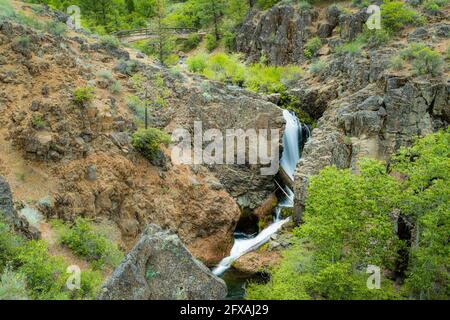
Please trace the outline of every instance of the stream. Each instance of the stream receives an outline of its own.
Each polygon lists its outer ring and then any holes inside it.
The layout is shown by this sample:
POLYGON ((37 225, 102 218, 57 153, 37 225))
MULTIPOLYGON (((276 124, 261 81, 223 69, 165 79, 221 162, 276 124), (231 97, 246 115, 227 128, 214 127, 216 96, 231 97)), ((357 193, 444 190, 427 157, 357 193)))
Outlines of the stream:
MULTIPOLYGON (((242 299, 245 294, 245 284, 254 277, 249 277, 230 267, 235 261, 244 255, 257 249, 270 240, 272 236, 278 232, 286 223, 290 221, 290 218, 284 219, 281 218, 281 210, 284 208, 292 208, 294 201, 294 193, 289 187, 285 186, 281 190, 283 195, 274 211, 274 222, 268 227, 256 235, 248 235, 238 232, 235 233, 235 241, 229 256, 223 259, 216 268, 212 269, 214 274, 223 278, 227 283, 229 290, 228 299, 242 299)), ((283 138, 283 153, 280 161, 280 165, 285 173, 293 180, 297 164, 300 159, 302 147, 310 135, 309 128, 302 125, 298 118, 292 113, 287 110, 283 110, 283 115, 286 122, 286 126, 283 138)))

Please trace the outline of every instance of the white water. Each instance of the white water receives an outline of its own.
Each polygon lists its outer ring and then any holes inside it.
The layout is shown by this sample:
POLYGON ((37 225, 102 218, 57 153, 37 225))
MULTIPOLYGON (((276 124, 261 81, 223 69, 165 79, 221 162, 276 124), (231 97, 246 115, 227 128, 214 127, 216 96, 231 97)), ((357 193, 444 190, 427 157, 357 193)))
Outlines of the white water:
POLYGON ((298 162, 300 159, 300 148, 302 137, 302 126, 297 117, 287 110, 283 110, 283 115, 286 121, 286 125, 285 132, 283 138, 283 148, 284 148, 281 160, 280 161, 280 165, 288 176, 294 181, 294 175, 298 162))
MULTIPOLYGON (((257 236, 253 237, 236 238, 234 245, 229 256, 223 259, 217 267, 212 271, 216 275, 222 275, 232 264, 232 263, 242 256, 258 248, 270 240, 271 236, 280 230, 282 226, 290 220, 290 217, 281 221, 281 209, 293 207, 294 193, 287 186, 283 189, 285 195, 276 208, 274 223, 259 233, 257 236)), ((286 123, 286 127, 283 139, 284 150, 280 164, 283 169, 293 180, 296 167, 300 157, 300 148, 302 136, 302 128, 298 118, 285 109, 283 113, 286 123)))

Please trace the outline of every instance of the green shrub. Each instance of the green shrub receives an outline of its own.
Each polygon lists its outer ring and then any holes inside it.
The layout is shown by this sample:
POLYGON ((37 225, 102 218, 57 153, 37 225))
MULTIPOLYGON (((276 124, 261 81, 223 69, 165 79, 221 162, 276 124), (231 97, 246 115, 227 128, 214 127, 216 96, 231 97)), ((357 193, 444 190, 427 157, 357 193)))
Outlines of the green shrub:
POLYGON ((390 67, 395 70, 400 70, 404 69, 405 65, 405 61, 399 56, 395 56, 391 59, 390 63, 390 67))
POLYGON ((120 81, 116 81, 118 80, 115 81, 111 84, 109 88, 110 92, 114 94, 118 94, 122 91, 122 87, 120 81))
POLYGON ((46 244, 42 241, 37 241, 33 240, 26 243, 26 245, 22 246, 20 252, 16 258, 17 262, 20 266, 17 271, 25 275, 27 284, 30 290, 30 297, 34 299, 57 299, 57 300, 69 298, 69 293, 66 289, 66 282, 68 278, 66 271, 67 266, 61 258, 57 258, 49 255, 46 244))
POLYGON ((60 241, 77 255, 86 259, 91 263, 94 269, 100 269, 107 265, 113 267, 115 267, 119 265, 123 258, 123 253, 109 240, 95 231, 88 220, 79 217, 72 226, 61 231, 60 241))
POLYGON ((393 31, 397 31, 402 29, 408 25, 416 24, 423 21, 422 17, 420 17, 416 11, 410 8, 402 1, 397 1, 385 0, 381 7, 381 19, 383 26, 389 30, 393 31))
POLYGON ((319 37, 316 36, 308 40, 305 45, 304 49, 303 53, 304 52, 305 57, 310 58, 314 57, 318 51, 322 46, 322 43, 319 37))
POLYGON ((283 92, 286 88, 297 81, 302 77, 303 73, 302 68, 295 66, 267 66, 261 63, 248 66, 241 62, 239 54, 229 55, 225 53, 219 53, 208 55, 201 53, 199 55, 191 57, 187 60, 188 69, 192 72, 202 73, 209 78, 217 81, 221 81, 245 87, 251 90, 267 93, 283 92))
POLYGON ((292 66, 266 66, 259 64, 255 64, 248 68, 247 76, 245 82, 245 86, 254 91, 258 91, 268 93, 280 93, 285 91, 287 85, 297 79, 300 79, 302 75, 302 71, 300 67, 292 66))
POLYGON ((121 59, 118 63, 114 69, 119 72, 126 75, 131 76, 135 73, 137 72, 138 65, 137 61, 133 60, 129 60, 125 61, 126 60, 121 59))
POLYGON ((177 65, 180 60, 180 57, 176 54, 171 54, 167 56, 166 56, 164 60, 164 64, 169 67, 177 65))
POLYGON ((94 99, 94 88, 90 87, 79 87, 74 90, 73 95, 73 99, 76 104, 80 105, 84 105, 88 103, 94 99))
POLYGON ((14 40, 15 45, 21 50, 24 51, 29 50, 31 45, 31 41, 29 37, 27 36, 20 36, 14 40))
POLYGON ((14 234, 11 230, 10 226, 2 219, 4 213, 0 212, 0 274, 4 272, 5 268, 9 262, 11 262, 18 253, 22 244, 24 240, 20 237, 14 234))
POLYGON ((434 15, 439 14, 442 10, 442 8, 448 5, 450 1, 448 0, 427 0, 424 4, 424 10, 428 13, 434 15))
POLYGON ((365 30, 365 32, 360 36, 362 37, 364 42, 370 47, 378 47, 385 44, 389 41, 391 37, 390 33, 386 30, 385 29, 382 29, 378 30, 365 30))
POLYGON ((207 67, 207 63, 208 55, 204 53, 200 53, 196 55, 189 57, 186 61, 186 63, 190 72, 199 73, 203 73, 207 67))
POLYGON ((107 70, 103 70, 96 73, 97 76, 106 80, 111 81, 113 80, 113 75, 111 71, 107 70))
POLYGON ((25 277, 21 274, 13 272, 10 268, 6 268, 3 273, 0 277, 0 300, 28 300, 28 296, 26 286, 26 282, 25 277))
POLYGON ((430 74, 434 76, 438 75, 442 72, 443 60, 440 54, 423 44, 411 43, 409 47, 401 52, 400 55, 403 59, 410 60, 414 71, 417 75, 421 75, 430 74))
POLYGON ((207 34, 205 38, 206 40, 206 49, 210 52, 214 50, 218 47, 219 43, 219 42, 214 35, 208 34, 207 34))
POLYGON ((308 11, 312 9, 312 6, 310 2, 306 1, 300 1, 298 5, 298 6, 301 12, 302 11, 308 11))
POLYGON ((99 42, 100 44, 101 45, 106 47, 109 49, 118 49, 120 46, 121 45, 120 40, 113 36, 109 35, 106 35, 101 37, 99 42))
POLYGON ((225 32, 223 36, 224 44, 225 48, 229 51, 227 52, 232 52, 236 51, 236 34, 232 32, 225 32))
POLYGON ((127 97, 126 103, 127 105, 130 109, 139 119, 144 120, 145 118, 145 104, 139 97, 132 95, 127 97))
POLYGON ((266 10, 272 7, 281 1, 282 0, 257 0, 256 5, 260 8, 264 10, 266 10))
POLYGON ((317 60, 310 65, 309 72, 313 74, 317 74, 321 73, 326 66, 326 64, 325 62, 321 60, 317 60))
POLYGON ((143 129, 139 130, 132 135, 132 143, 133 147, 144 155, 147 159, 151 161, 157 156, 160 151, 160 145, 163 144, 167 146, 170 144, 171 140, 170 136, 164 132, 156 128, 150 128, 148 129, 143 129))
POLYGON ((65 24, 60 22, 52 21, 47 24, 47 32, 48 32, 55 36, 64 36, 64 35, 66 32, 66 26, 65 24))
POLYGON ((239 56, 235 55, 228 55, 224 53, 217 53, 208 57, 207 62, 207 66, 203 73, 203 74, 212 79, 218 81, 226 82, 234 84, 240 84, 242 85, 245 79, 245 67, 239 60, 239 56))
POLYGON ((388 175, 385 164, 372 160, 363 160, 359 166, 359 175, 347 170, 339 170, 333 167, 326 168, 310 179, 303 224, 294 230, 294 247, 284 252, 281 264, 273 270, 271 280, 266 284, 252 283, 247 289, 247 299, 401 299, 405 298, 430 299, 448 299, 448 231, 450 227, 449 199, 450 187, 450 128, 417 140, 411 148, 402 148, 390 161, 389 171, 396 174, 388 175), (398 238, 391 215, 393 211, 398 211, 401 217, 406 220, 412 229, 411 248, 398 238), (399 262, 408 264, 405 285, 399 290, 394 289, 393 281, 384 275, 397 268, 399 262), (379 266, 382 272, 380 290, 369 290, 366 286, 368 275, 364 273, 369 264, 379 266), (406 260, 397 254, 399 249, 406 250, 406 260), (393 177, 404 176, 401 180, 393 177))
POLYGON ((42 116, 38 115, 33 115, 33 116, 31 121, 34 128, 39 130, 45 128, 46 124, 47 123, 43 120, 42 116))
POLYGON ((188 52, 196 48, 197 48, 201 41, 201 39, 199 35, 197 34, 193 34, 188 37, 188 38, 184 40, 182 45, 182 49, 184 52, 188 52))
POLYGON ((445 300, 449 298, 448 275, 449 256, 448 251, 448 232, 450 228, 450 156, 449 152, 450 140, 450 129, 446 129, 417 140, 411 148, 402 148, 392 161, 392 170, 399 173, 407 178, 402 185, 402 200, 399 208, 403 215, 415 223, 413 244, 409 254, 409 262, 406 283, 405 287, 412 298, 423 299, 436 299, 445 300))
POLYGON ((352 55, 360 55, 362 51, 362 47, 364 46, 364 40, 362 37, 358 37, 358 38, 348 43, 343 44, 337 47, 336 50, 337 53, 344 53, 352 55))

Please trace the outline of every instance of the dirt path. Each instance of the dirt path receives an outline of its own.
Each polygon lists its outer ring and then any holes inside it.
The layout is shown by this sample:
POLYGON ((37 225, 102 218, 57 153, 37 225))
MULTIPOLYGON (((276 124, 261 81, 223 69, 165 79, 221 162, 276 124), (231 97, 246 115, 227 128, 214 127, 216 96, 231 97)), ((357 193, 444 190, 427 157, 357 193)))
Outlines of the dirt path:
POLYGON ((48 222, 42 222, 39 227, 41 234, 43 240, 47 242, 48 246, 49 253, 53 256, 63 257, 66 262, 70 265, 75 265, 79 267, 83 271, 90 269, 89 263, 86 261, 78 257, 69 249, 62 246, 58 243, 58 237, 55 231, 48 222))

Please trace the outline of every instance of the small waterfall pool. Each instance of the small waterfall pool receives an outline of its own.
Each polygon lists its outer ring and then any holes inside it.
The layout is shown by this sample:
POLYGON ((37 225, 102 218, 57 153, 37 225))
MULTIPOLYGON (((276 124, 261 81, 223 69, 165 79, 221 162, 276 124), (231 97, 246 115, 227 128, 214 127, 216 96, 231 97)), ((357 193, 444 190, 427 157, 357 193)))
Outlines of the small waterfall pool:
MULTIPOLYGON (((233 262, 244 255, 257 249, 270 240, 271 236, 278 232, 286 223, 290 221, 290 218, 284 219, 281 218, 281 212, 283 208, 292 208, 294 200, 294 192, 286 186, 281 190, 283 195, 275 209, 274 216, 274 222, 268 227, 256 235, 247 235, 240 233, 235 233, 235 242, 229 256, 223 259, 213 271, 215 275, 222 276, 229 286, 229 295, 230 299, 244 298, 244 285, 249 280, 248 276, 243 275, 236 270, 230 269, 233 262)), ((283 138, 283 153, 280 161, 280 165, 285 173, 293 180, 297 164, 300 159, 301 153, 301 149, 305 141, 309 136, 309 129, 307 126, 303 127, 298 118, 292 113, 287 110, 283 110, 283 115, 286 122, 285 132, 283 138)))

